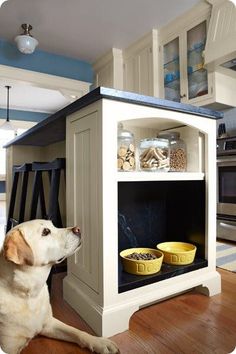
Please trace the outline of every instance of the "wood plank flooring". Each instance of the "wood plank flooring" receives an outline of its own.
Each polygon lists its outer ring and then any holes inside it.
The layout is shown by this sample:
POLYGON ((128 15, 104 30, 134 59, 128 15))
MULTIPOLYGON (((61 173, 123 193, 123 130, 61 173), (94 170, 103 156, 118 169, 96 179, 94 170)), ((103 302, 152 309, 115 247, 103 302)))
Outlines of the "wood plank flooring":
MULTIPOLYGON (((111 338, 118 344, 121 354, 227 354, 232 352, 236 346, 236 273, 231 272, 218 269, 222 277, 222 293, 210 298, 192 291, 148 307, 140 310, 133 315, 130 321, 130 329, 111 338)), ((66 273, 60 273, 53 276, 52 293, 52 303, 54 316, 62 321, 87 332, 93 333, 89 327, 69 305, 64 301, 62 295, 62 280, 66 273)), ((37 337, 31 341, 28 347, 23 350, 22 354, 85 354, 90 352, 88 350, 82 349, 73 344, 41 337, 37 337)), ((0 244, 2 243, 4 234, 5 214, 1 214, 2 202, 0 204, 0 244), (1 223, 1 217, 4 221, 1 223)))
MULTIPOLYGON (((210 298, 193 291, 183 294, 140 310, 133 315, 130 321, 130 329, 111 338, 118 344, 121 354, 213 354, 224 354, 231 353, 236 346, 236 273, 234 273, 218 269, 222 277, 222 293, 210 298)), ((87 325, 69 305, 63 301, 62 294, 62 278, 66 275, 61 273, 54 276, 53 283, 52 304, 55 317, 69 324, 86 331, 93 333, 87 325)), ((73 344, 41 337, 37 337, 31 341, 28 347, 23 350, 22 354, 82 354, 89 353, 89 350, 81 349, 73 344)))

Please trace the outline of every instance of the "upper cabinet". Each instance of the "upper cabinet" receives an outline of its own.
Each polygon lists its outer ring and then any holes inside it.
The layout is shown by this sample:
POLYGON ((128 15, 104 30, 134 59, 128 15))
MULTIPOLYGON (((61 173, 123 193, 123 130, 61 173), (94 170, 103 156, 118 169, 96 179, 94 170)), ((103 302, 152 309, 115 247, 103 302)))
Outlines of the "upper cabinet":
POLYGON ((207 17, 203 21, 201 17, 200 22, 195 25, 195 26, 181 31, 161 40, 160 52, 162 57, 162 87, 164 85, 164 92, 163 96, 167 99, 179 102, 188 102, 195 103, 198 101, 202 101, 202 96, 205 96, 209 94, 208 81, 209 83, 208 73, 204 65, 204 57, 203 55, 206 41, 207 27, 207 17))
POLYGON ((236 77, 225 71, 218 69, 215 71, 209 71, 204 61, 204 54, 212 8, 209 3, 202 1, 186 13, 177 18, 161 29, 154 29, 140 39, 123 50, 113 48, 104 56, 96 61, 93 66, 95 74, 95 86, 105 86, 157 97, 183 103, 188 103, 199 106, 203 106, 218 110, 236 106, 235 100, 236 92, 236 77))
POLYGON ((200 3, 184 15, 176 19, 171 23, 159 30, 159 69, 160 97, 177 102, 188 103, 200 106, 206 106, 215 109, 220 109, 235 105, 235 100, 233 96, 235 95, 235 84, 229 75, 225 75, 220 72, 209 72, 204 62, 204 53, 211 13, 211 6, 206 3, 200 3))
POLYGON ((174 101, 195 104, 201 103, 212 94, 212 90, 211 79, 204 65, 204 52, 208 25, 210 17, 210 6, 206 4, 201 4, 196 12, 192 10, 186 15, 180 17, 159 31, 159 52, 161 65, 160 82, 162 90, 161 97, 174 101))

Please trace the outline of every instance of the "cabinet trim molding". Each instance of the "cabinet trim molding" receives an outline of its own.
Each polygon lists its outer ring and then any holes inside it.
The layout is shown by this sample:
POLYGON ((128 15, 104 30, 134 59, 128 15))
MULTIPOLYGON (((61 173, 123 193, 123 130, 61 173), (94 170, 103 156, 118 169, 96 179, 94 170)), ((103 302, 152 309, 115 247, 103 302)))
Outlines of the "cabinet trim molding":
POLYGON ((176 18, 165 26, 159 29, 159 39, 166 38, 170 36, 171 37, 175 35, 180 32, 180 29, 185 30, 188 28, 190 28, 194 27, 194 23, 198 21, 202 18, 206 16, 210 15, 211 7, 209 4, 205 3, 201 2, 203 3, 198 4, 193 7, 188 11, 176 18))
POLYGON ((100 57, 92 64, 95 71, 99 70, 103 67, 105 66, 114 59, 121 59, 123 58, 123 54, 121 49, 113 48, 112 49, 107 52, 107 53, 100 57))
POLYGON ((141 50, 147 47, 148 46, 152 47, 152 45, 153 37, 157 38, 157 33, 158 33, 157 29, 154 29, 150 32, 149 32, 139 39, 132 44, 123 51, 123 56, 124 60, 126 60, 130 58, 130 57, 134 55, 141 50))

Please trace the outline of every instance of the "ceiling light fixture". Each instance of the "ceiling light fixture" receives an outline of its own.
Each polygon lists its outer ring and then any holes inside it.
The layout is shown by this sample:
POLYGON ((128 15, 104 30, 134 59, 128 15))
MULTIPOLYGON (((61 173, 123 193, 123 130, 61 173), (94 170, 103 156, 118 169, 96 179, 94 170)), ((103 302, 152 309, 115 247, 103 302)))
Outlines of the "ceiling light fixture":
POLYGON ((0 129, 7 130, 15 130, 15 129, 11 123, 9 117, 9 91, 11 87, 11 86, 6 85, 8 86, 5 86, 7 90, 7 115, 6 120, 0 127, 0 129))
POLYGON ((7 1, 8 0, 0 0, 0 7, 1 7, 3 3, 7 1))
POLYGON ((17 46, 20 52, 21 52, 24 54, 29 54, 33 53, 35 49, 38 44, 38 41, 31 35, 30 31, 32 30, 32 26, 29 24, 22 24, 21 27, 22 27, 24 31, 22 34, 15 37, 15 40, 17 44, 17 46))

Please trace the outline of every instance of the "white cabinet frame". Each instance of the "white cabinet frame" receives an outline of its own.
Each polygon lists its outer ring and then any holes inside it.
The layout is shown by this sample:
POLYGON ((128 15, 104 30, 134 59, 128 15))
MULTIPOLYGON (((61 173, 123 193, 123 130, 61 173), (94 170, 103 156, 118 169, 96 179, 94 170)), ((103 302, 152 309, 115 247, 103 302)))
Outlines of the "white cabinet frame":
POLYGON ((98 335, 112 336, 129 328, 129 320, 133 313, 142 307, 162 300, 179 293, 196 287, 201 292, 211 296, 217 294, 221 291, 221 281, 220 276, 216 271, 216 170, 215 152, 216 146, 216 123, 214 119, 198 116, 193 113, 183 113, 157 107, 149 107, 138 104, 106 99, 102 99, 80 110, 67 118, 67 222, 72 225, 82 222, 82 235, 85 222, 83 218, 88 217, 85 237, 87 241, 79 253, 71 257, 68 267, 68 274, 64 281, 64 298, 79 313, 98 335), (206 267, 154 283, 120 293, 118 291, 118 217, 117 213, 118 197, 118 181, 165 180, 171 181, 180 180, 197 180, 204 179, 206 184, 206 202, 205 257, 209 262, 206 267), (117 152, 117 123, 124 120, 127 124, 135 122, 139 127, 151 126, 153 128, 170 124, 168 123, 186 125, 197 131, 204 136, 205 149, 200 150, 204 160, 204 170, 200 171, 183 173, 163 173, 133 172, 127 173, 117 172, 116 156, 117 152), (87 197, 91 196, 90 209, 88 212, 86 196, 81 196, 82 201, 78 201, 77 186, 87 179, 87 197), (89 130, 90 138, 85 139, 84 144, 76 145, 76 134, 89 130), (88 275, 89 265, 81 260, 87 251, 88 257, 95 257, 96 261, 90 269, 91 274, 88 275), (85 161, 80 165, 75 163, 80 160, 85 155, 85 161), (89 166, 83 171, 83 163, 89 166), (91 175, 87 173, 90 169, 91 175))

